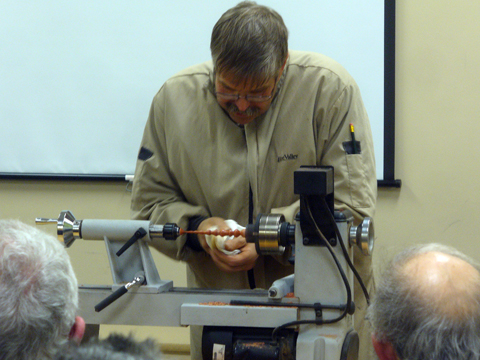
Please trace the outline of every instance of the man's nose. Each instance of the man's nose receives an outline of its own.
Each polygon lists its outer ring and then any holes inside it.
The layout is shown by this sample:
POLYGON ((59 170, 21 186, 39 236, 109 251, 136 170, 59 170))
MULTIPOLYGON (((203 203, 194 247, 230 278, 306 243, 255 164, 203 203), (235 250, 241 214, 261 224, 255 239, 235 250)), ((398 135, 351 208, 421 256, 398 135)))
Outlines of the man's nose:
POLYGON ((239 111, 246 111, 250 105, 250 102, 243 97, 240 98, 236 100, 235 105, 238 107, 239 111))

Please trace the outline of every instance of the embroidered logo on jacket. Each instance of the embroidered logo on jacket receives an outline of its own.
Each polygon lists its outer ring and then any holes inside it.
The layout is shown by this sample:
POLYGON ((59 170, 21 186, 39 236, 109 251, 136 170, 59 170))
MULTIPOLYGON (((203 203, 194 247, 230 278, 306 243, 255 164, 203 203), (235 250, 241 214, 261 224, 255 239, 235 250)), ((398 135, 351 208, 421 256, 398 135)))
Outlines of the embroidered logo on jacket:
POLYGON ((294 160, 298 158, 298 155, 290 154, 285 154, 285 155, 277 157, 277 162, 280 162, 288 160, 294 160))

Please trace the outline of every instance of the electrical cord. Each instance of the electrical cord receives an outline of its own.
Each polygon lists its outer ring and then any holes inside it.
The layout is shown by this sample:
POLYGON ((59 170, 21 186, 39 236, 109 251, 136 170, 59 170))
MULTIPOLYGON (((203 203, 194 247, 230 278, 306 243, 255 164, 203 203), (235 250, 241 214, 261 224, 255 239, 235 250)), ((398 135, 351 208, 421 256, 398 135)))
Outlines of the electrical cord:
MULTIPOLYGON (((340 321, 346 316, 352 300, 352 295, 350 285, 347 277, 336 255, 335 254, 333 249, 329 242, 321 231, 313 216, 308 198, 306 198, 306 207, 310 219, 314 225, 317 233, 321 238, 332 256, 333 260, 334 260, 339 271, 345 286, 347 294, 347 305, 344 310, 344 311, 334 322, 340 321)), ((343 246, 343 241, 341 237, 339 237, 339 241, 343 246)), ((349 259, 348 253, 344 252, 344 256, 349 259)), ((324 197, 323 199, 327 207, 324 197)))
MULTIPOLYGON (((306 308, 317 309, 318 304, 291 303, 283 303, 285 302, 277 303, 261 301, 255 301, 235 300, 235 299, 230 301, 229 305, 252 306, 257 306, 280 307, 289 307, 302 308, 306 308)), ((321 305, 321 309, 338 310, 343 310, 345 306, 343 305, 321 305)))
MULTIPOLYGON (((352 300, 352 296, 350 286, 348 280, 342 267, 337 257, 334 252, 332 247, 318 226, 312 214, 309 202, 307 197, 306 202, 306 208, 308 215, 310 219, 314 225, 317 233, 323 241, 325 245, 329 251, 339 271, 346 288, 347 296, 347 304, 344 309, 341 315, 336 318, 327 320, 319 319, 321 320, 298 320, 283 324, 275 328, 272 333, 272 340, 276 341, 277 334, 283 329, 288 327, 306 324, 310 324, 321 325, 334 323, 339 321, 343 319, 347 314, 352 300)), ((345 248, 344 255, 349 261, 349 257, 345 248)), ((335 228, 338 237, 339 233, 338 229, 335 222, 335 228)), ((340 235, 339 240, 343 246, 343 241, 340 235)), ((323 199, 325 203, 326 206, 325 198, 323 199)))
MULTIPOLYGON (((363 292, 366 299, 367 305, 370 305, 370 298, 368 292, 364 283, 354 265, 351 260, 346 248, 345 247, 344 243, 333 214, 329 211, 329 218, 334 228, 336 234, 338 238, 345 258, 350 268, 354 274, 358 282, 361 287, 363 292)), ((328 206, 324 197, 322 199, 324 206, 328 206)))

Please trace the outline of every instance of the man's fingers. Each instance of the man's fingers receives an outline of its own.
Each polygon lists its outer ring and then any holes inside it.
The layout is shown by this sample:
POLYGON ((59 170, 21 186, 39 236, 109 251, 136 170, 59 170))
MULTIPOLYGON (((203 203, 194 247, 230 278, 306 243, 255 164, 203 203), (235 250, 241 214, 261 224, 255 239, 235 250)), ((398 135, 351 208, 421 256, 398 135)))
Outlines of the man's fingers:
POLYGON ((227 255, 222 252, 218 250, 211 250, 210 255, 217 266, 222 270, 227 272, 246 271, 252 269, 255 265, 256 260, 258 256, 255 249, 254 244, 246 244, 248 245, 243 247, 241 253, 234 255, 227 255))
POLYGON ((246 239, 243 237, 237 237, 226 241, 224 245, 226 250, 231 251, 242 248, 243 247, 246 245, 246 239))

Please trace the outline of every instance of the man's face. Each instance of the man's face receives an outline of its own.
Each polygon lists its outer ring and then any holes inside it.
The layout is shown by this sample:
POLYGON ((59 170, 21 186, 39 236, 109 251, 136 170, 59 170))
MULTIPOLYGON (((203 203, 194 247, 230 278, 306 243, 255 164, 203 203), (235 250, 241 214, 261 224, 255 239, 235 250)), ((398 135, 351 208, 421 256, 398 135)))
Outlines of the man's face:
POLYGON ((259 116, 265 113, 270 108, 274 93, 277 79, 273 78, 261 84, 257 84, 250 80, 239 79, 226 73, 222 73, 216 75, 215 82, 217 100, 220 105, 228 114, 233 121, 240 125, 245 125, 251 122, 259 116))

